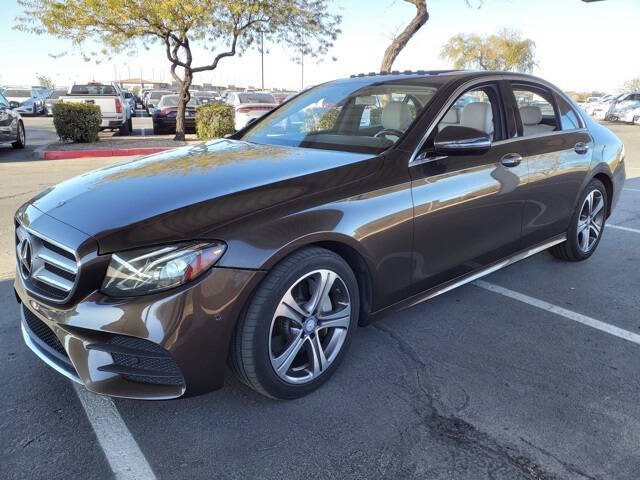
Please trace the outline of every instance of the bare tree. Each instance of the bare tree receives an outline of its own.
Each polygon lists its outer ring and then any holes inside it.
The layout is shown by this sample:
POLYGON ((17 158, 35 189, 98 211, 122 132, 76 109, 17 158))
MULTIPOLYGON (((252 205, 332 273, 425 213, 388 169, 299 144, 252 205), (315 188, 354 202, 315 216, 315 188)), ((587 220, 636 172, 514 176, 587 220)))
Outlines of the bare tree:
MULTIPOLYGON (((427 0, 403 0, 416 6, 416 15, 400 34, 393 37, 392 41, 385 51, 380 68, 381 72, 390 72, 394 62, 399 54, 411 39, 429 19, 429 14, 427 8, 427 0)), ((473 0, 464 0, 467 6, 471 6, 473 0)), ((483 0, 477 0, 476 2, 479 8, 482 4, 483 0)))

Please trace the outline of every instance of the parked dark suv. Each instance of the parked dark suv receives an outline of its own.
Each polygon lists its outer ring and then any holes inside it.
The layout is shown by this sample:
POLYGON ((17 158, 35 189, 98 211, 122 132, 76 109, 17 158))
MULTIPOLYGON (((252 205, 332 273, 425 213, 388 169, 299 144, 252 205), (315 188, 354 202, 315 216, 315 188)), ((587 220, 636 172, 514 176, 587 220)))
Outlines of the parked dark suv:
POLYGON ((38 356, 61 373, 98 393, 142 399, 172 398, 221 387, 227 359, 244 383, 273 398, 294 398, 310 392, 330 377, 341 361, 356 330, 384 314, 409 307, 544 249, 566 261, 586 260, 598 246, 606 220, 618 200, 625 177, 623 146, 616 136, 584 115, 566 95, 544 80, 519 74, 447 71, 357 76, 323 84, 296 96, 230 138, 182 148, 79 176, 43 191, 15 214, 16 296, 21 303, 23 339, 38 356))

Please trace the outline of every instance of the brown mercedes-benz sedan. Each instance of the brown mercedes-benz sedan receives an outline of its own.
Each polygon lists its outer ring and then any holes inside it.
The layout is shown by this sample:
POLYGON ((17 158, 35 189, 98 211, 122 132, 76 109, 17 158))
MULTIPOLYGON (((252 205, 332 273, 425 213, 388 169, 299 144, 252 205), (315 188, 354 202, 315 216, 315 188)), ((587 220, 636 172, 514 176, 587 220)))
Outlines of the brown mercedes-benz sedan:
POLYGON ((264 395, 292 399, 311 392, 329 378, 340 363, 356 330, 386 313, 409 307, 545 249, 561 260, 580 261, 592 255, 602 237, 605 222, 619 198, 625 178, 623 144, 610 131, 589 119, 566 95, 547 82, 530 76, 492 72, 425 71, 358 76, 321 85, 301 93, 229 138, 175 150, 88 173, 51 187, 20 208, 15 215, 16 274, 15 293, 21 305, 23 338, 34 353, 59 372, 97 393, 140 399, 166 399, 220 388, 228 360, 242 381, 264 395))

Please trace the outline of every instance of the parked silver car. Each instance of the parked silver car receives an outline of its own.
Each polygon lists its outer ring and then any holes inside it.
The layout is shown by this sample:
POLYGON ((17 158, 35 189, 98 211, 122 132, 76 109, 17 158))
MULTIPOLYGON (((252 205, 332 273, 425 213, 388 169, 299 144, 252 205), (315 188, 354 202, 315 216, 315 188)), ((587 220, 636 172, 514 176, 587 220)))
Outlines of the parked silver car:
POLYGON ((622 116, 631 110, 640 107, 640 92, 632 92, 623 94, 616 99, 615 102, 612 102, 605 118, 605 120, 612 121, 620 121, 622 116))
POLYGON ((2 93, 5 99, 11 102, 15 102, 19 105, 14 109, 21 114, 26 114, 37 115, 45 111, 45 100, 41 93, 38 89, 30 87, 18 87, 8 87, 4 89, 2 93))
POLYGON ((53 91, 45 101, 45 110, 47 116, 53 116, 53 107, 60 97, 66 95, 68 89, 57 89, 53 91))

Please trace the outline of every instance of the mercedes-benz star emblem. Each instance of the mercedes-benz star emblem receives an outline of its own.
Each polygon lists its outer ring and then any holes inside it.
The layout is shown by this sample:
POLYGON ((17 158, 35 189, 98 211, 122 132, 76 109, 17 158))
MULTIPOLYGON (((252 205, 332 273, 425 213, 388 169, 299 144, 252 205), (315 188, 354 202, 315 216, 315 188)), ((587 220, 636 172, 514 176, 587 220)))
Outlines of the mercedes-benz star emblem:
POLYGON ((22 241, 20 245, 20 250, 19 259, 22 266, 23 274, 27 277, 31 274, 32 266, 32 250, 31 243, 28 238, 22 241))

